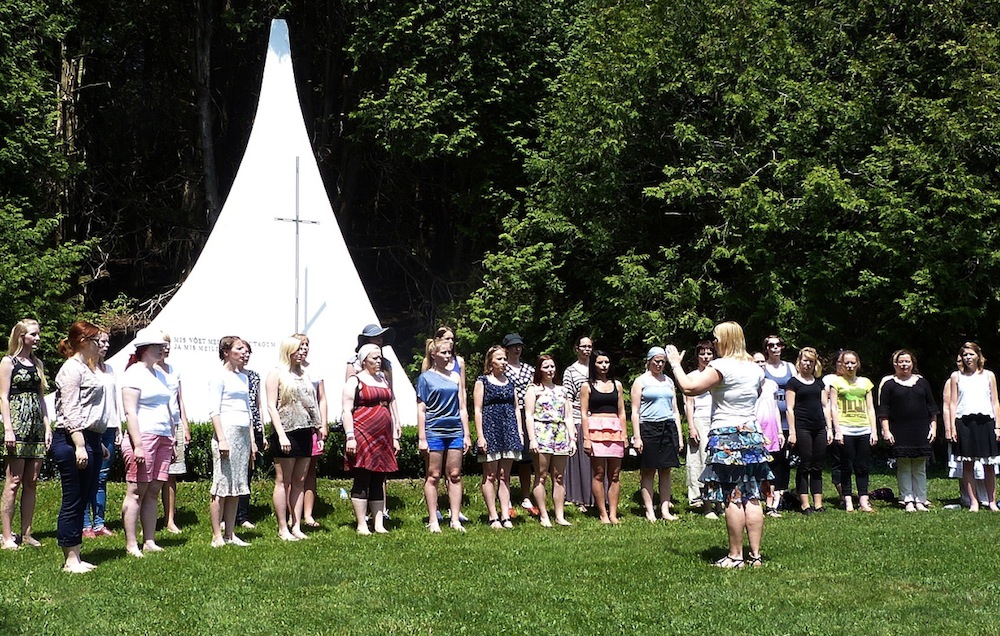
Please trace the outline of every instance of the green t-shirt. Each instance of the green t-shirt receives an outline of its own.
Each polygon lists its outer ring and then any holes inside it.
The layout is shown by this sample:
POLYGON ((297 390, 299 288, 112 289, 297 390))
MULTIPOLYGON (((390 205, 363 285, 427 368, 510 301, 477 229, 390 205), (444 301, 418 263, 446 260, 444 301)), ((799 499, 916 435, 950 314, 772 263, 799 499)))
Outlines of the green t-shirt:
POLYGON ((871 434, 871 423, 868 418, 867 405, 867 396, 875 386, 868 378, 857 377, 852 385, 843 377, 837 377, 831 384, 837 391, 839 416, 838 418, 840 430, 843 435, 854 436, 867 435, 871 434))

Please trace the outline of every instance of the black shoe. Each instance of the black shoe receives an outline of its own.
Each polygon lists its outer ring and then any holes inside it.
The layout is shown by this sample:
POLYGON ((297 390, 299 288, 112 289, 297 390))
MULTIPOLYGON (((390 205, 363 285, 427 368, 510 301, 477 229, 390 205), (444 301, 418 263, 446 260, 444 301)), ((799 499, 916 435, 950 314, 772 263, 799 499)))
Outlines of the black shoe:
POLYGON ((811 515, 815 512, 813 508, 809 507, 801 509, 800 510, 801 514, 805 515, 806 516, 811 515))
POLYGON ((826 512, 826 508, 823 506, 819 506, 821 507, 815 508, 815 512, 819 513, 823 513, 826 512))

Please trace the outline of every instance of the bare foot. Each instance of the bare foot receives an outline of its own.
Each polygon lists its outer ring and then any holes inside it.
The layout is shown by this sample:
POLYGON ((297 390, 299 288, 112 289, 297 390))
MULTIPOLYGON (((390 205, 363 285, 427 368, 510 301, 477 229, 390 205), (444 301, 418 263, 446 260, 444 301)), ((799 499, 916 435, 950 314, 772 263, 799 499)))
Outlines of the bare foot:
POLYGON ((437 522, 433 522, 427 525, 429 532, 434 533, 441 533, 441 530, 439 525, 437 522))
POLYGON ((573 524, 564 518, 558 518, 557 516, 556 520, 556 524, 560 525, 561 526, 572 526, 573 524))
POLYGON ((246 529, 255 529, 256 527, 257 526, 248 520, 243 522, 242 521, 241 526, 246 529))
POLYGON ((181 534, 182 530, 174 524, 169 524, 171 525, 167 525, 165 529, 169 532, 173 534, 181 534))
POLYGON ((144 552, 158 552, 163 551, 163 548, 161 547, 152 540, 144 541, 143 548, 144 552))
POLYGON ((357 528, 357 534, 365 536, 368 536, 372 534, 367 525, 358 525, 357 528))
POLYGON ((539 522, 541 526, 547 528, 551 528, 552 524, 550 520, 546 517, 544 518, 540 518, 539 522))
POLYGON ((645 518, 648 522, 652 523, 656 523, 657 520, 655 514, 651 511, 653 510, 647 510, 645 514, 645 518))
POLYGON ((78 561, 71 564, 66 562, 61 571, 74 574, 83 574, 92 571, 97 566, 86 562, 78 561))
POLYGON ((231 538, 226 540, 226 543, 238 547, 247 547, 251 544, 241 539, 238 536, 234 535, 231 538))
POLYGON ((610 524, 613 522, 606 516, 604 516, 600 518, 600 522, 603 524, 610 524))
POLYGON ((451 523, 450 526, 452 529, 462 533, 466 533, 466 529, 462 525, 460 521, 456 521, 451 523))
POLYGON ((143 558, 144 556, 143 552, 139 548, 137 545, 132 547, 127 547, 126 550, 127 554, 136 558, 143 558))
POLYGON ((21 541, 21 545, 26 545, 32 547, 40 547, 42 546, 41 542, 40 542, 30 535, 23 535, 21 541))
POLYGON ((300 540, 288 531, 287 531, 283 533, 279 532, 278 536, 280 540, 292 542, 300 540))
POLYGON ((294 537, 299 540, 303 540, 308 539, 308 536, 305 534, 300 530, 292 530, 291 533, 294 537))
POLYGON ((669 509, 663 512, 662 518, 667 521, 678 521, 679 517, 669 512, 669 509))
POLYGON ((389 533, 388 529, 383 526, 376 524, 375 529, 374 527, 374 532, 378 534, 387 534, 389 533))
POLYGON ((619 525, 620 521, 618 517, 616 516, 611 516, 610 519, 610 524, 615 525, 619 525))
POLYGON ((226 542, 222 537, 212 538, 211 547, 216 548, 220 548, 226 546, 226 542))

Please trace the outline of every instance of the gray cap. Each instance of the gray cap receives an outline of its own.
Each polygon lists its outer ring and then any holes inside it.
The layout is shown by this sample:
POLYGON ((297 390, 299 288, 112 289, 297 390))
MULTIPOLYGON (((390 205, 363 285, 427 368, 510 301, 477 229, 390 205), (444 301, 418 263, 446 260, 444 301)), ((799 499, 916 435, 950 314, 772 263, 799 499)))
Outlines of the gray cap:
POLYGON ((664 348, 658 346, 654 346, 649 349, 646 356, 647 363, 648 362, 657 356, 665 356, 666 354, 664 348))

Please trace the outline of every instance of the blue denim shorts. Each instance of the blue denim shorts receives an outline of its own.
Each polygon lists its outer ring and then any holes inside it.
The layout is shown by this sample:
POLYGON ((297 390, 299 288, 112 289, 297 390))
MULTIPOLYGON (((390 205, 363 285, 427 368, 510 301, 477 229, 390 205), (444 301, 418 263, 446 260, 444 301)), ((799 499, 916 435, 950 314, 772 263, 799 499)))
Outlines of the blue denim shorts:
POLYGON ((464 447, 463 439, 463 435, 460 433, 456 435, 430 436, 427 437, 428 450, 431 451, 457 450, 462 451, 464 447))

